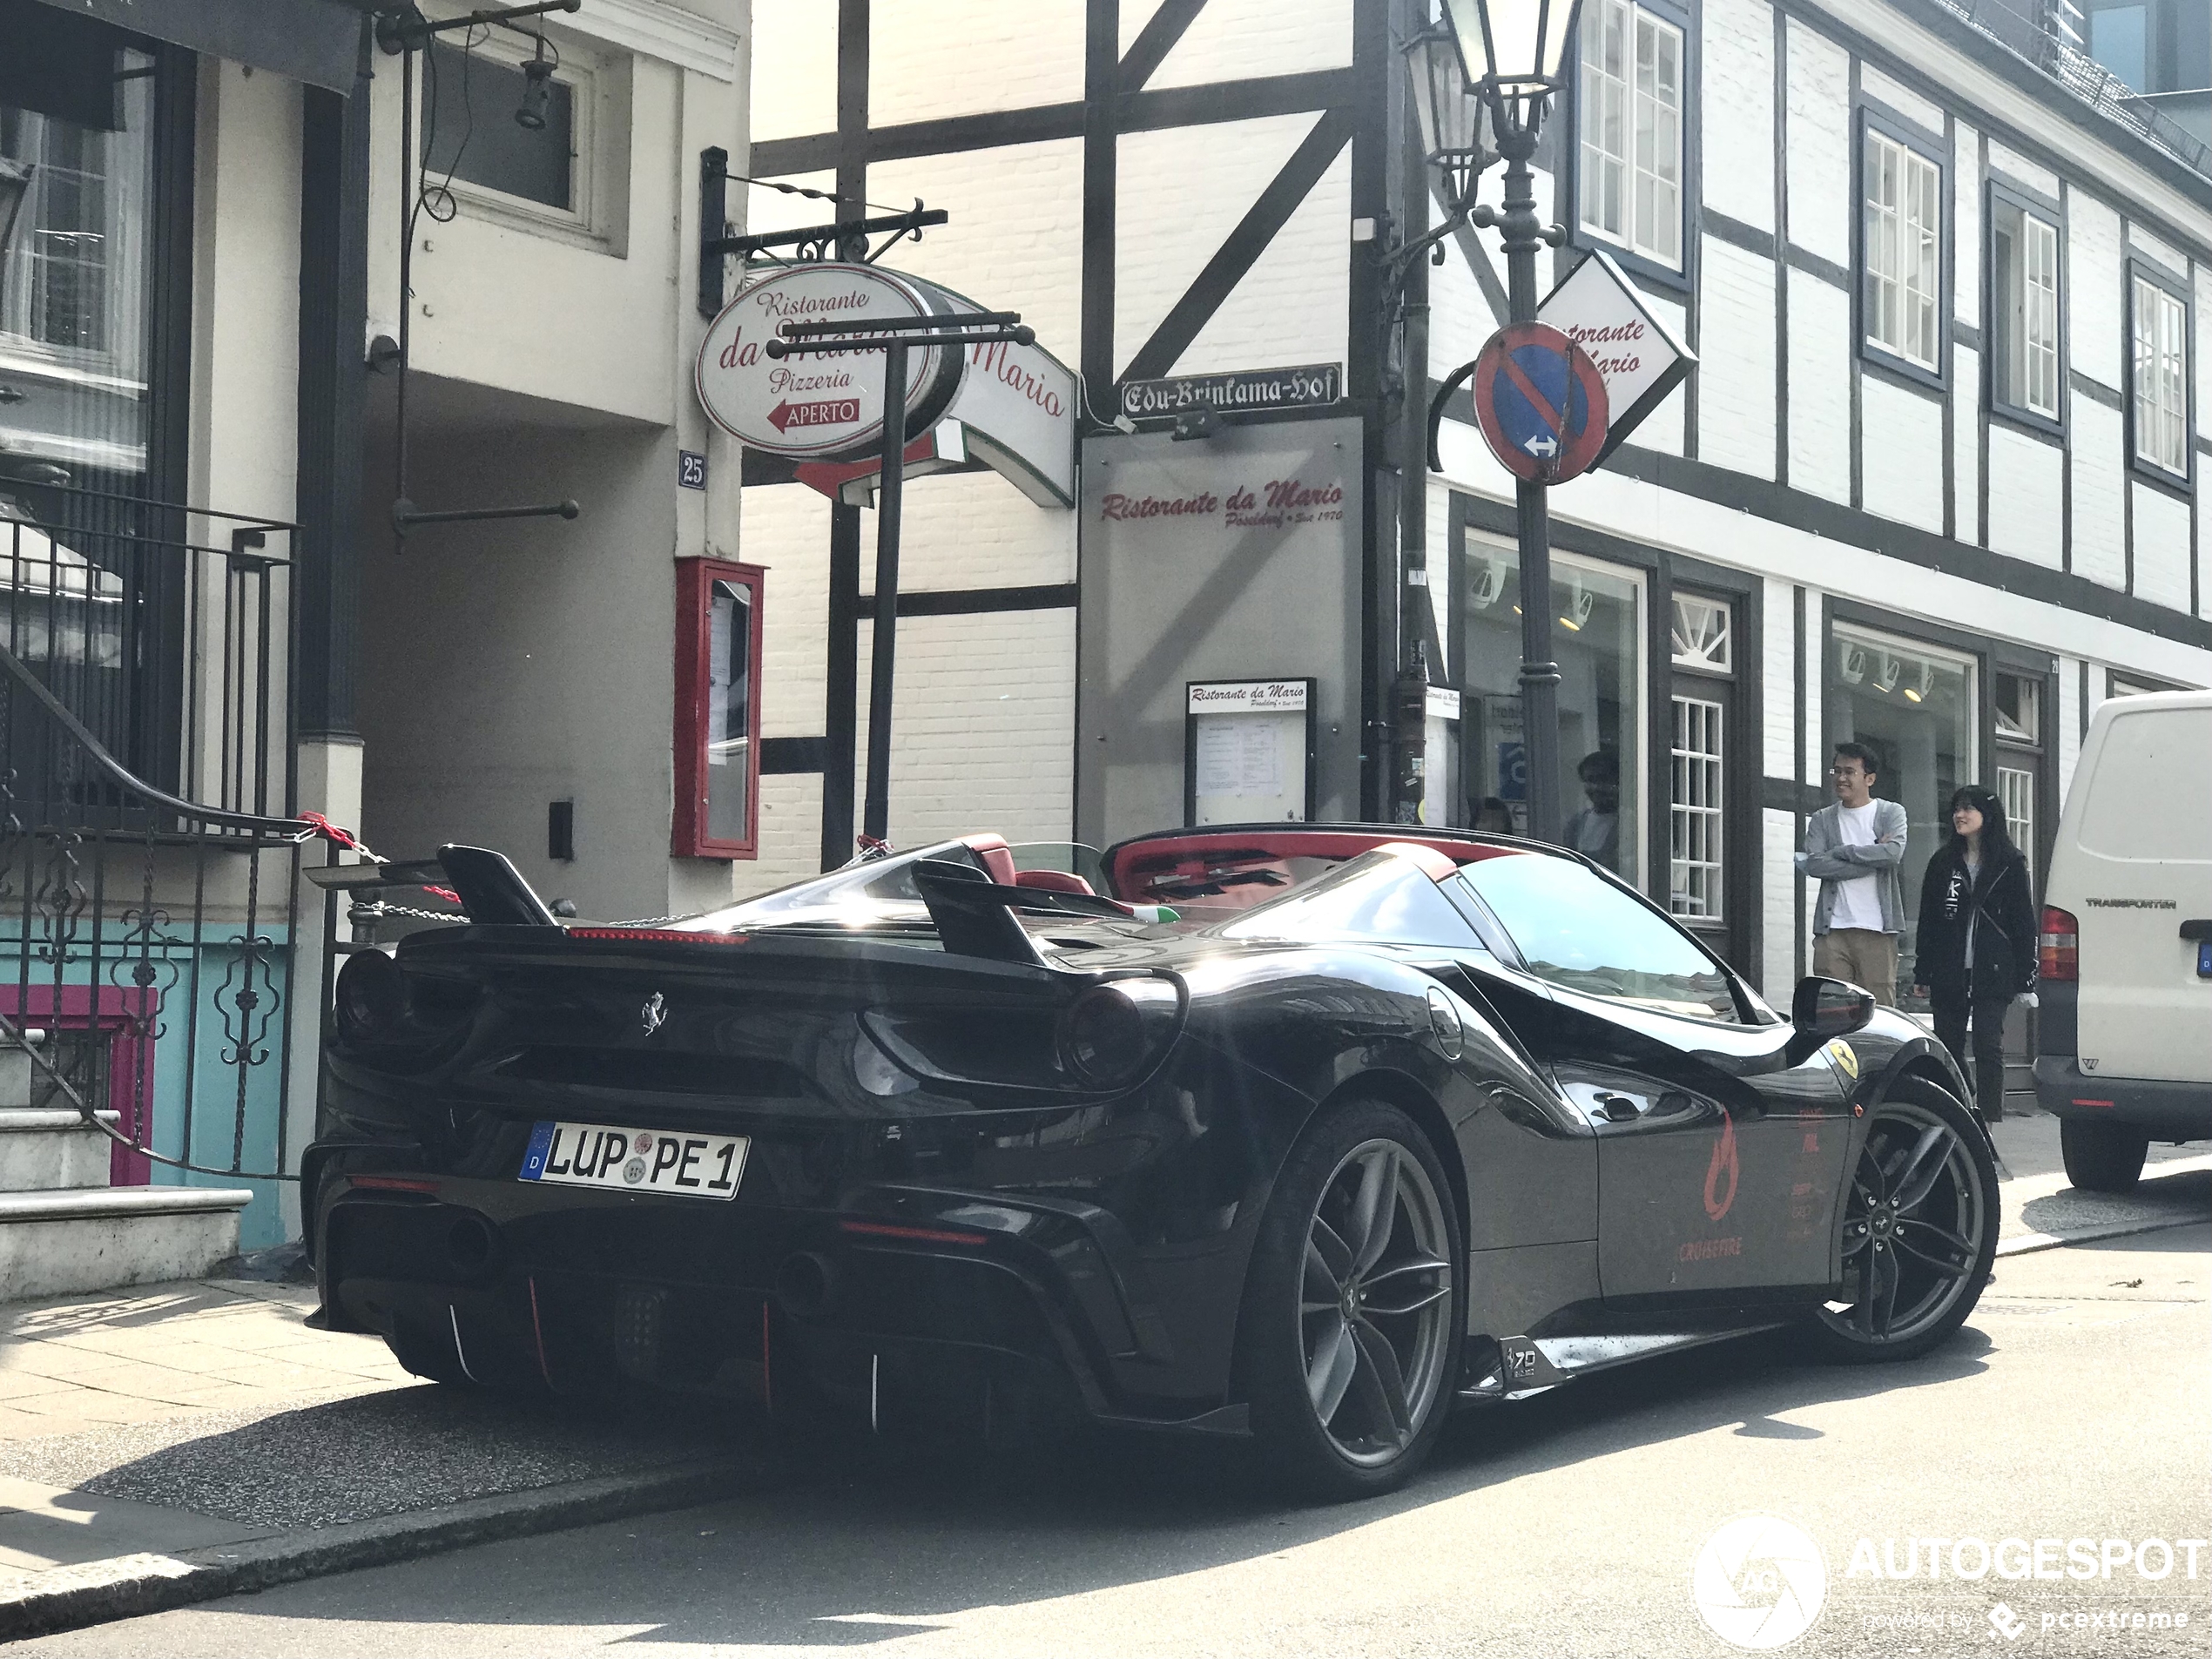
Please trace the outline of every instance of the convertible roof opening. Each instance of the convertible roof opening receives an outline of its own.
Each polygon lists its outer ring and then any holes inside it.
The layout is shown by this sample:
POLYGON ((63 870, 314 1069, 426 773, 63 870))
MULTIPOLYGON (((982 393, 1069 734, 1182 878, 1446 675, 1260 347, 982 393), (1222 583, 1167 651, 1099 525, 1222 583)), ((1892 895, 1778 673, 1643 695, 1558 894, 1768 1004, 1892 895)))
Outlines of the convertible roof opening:
MULTIPOLYGON (((1411 826, 1249 825, 1159 832, 1123 841, 1107 850, 1103 862, 1112 893, 1125 902, 1164 905, 1184 911, 1240 911, 1267 902, 1383 846, 1421 850, 1456 866, 1491 858, 1541 852, 1542 848, 1516 840, 1411 826)), ((1449 873, 1440 861, 1431 874, 1449 873)))

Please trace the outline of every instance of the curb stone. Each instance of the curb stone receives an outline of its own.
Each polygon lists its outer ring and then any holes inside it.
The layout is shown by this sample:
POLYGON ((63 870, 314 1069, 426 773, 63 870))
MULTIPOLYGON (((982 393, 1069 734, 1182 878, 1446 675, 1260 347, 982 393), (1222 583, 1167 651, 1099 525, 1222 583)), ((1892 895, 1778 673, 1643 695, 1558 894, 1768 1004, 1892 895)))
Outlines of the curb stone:
POLYGON ((140 1554, 47 1569, 0 1590, 0 1642, 137 1616, 298 1581, 395 1562, 467 1547, 708 1501, 728 1495, 738 1477, 764 1472, 758 1459, 726 1456, 682 1466, 671 1466, 474 1499, 431 1509, 264 1536, 171 1555, 140 1554))
POLYGON ((1994 1254, 2000 1258, 2175 1228, 2202 1224, 2205 1217, 2199 1216, 2173 1216, 2093 1224, 2062 1235, 2038 1232, 2018 1234, 2000 1241, 1994 1254))

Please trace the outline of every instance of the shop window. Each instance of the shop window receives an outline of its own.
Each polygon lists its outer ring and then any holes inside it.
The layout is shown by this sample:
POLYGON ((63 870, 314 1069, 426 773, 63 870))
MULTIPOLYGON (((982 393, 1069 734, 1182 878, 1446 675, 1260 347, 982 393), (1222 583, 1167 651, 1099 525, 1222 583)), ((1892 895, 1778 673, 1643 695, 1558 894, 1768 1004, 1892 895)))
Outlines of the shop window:
MULTIPOLYGON (((1640 574, 1554 552, 1552 562, 1554 651, 1562 675, 1558 694, 1561 792, 1567 843, 1634 883, 1642 881, 1644 741, 1643 587, 1640 574)), ((1522 595, 1517 552, 1470 534, 1467 540, 1453 646, 1460 686, 1460 771, 1470 820, 1480 825, 1508 819, 1516 831, 1526 830, 1527 776, 1519 680, 1522 595)))
POLYGON ((1879 759, 1874 793, 1904 805, 1909 819, 1906 853, 1900 875, 1905 909, 1905 954, 1910 955, 1913 920, 1922 874, 1946 833, 1948 800, 1958 787, 1979 781, 1978 664, 1973 657, 1839 621, 1833 627, 1824 701, 1829 740, 1865 743, 1879 759))
POLYGON ((1993 403, 2001 411, 2055 424, 2060 414, 2060 367, 2059 271, 2059 234, 2054 217, 2047 217, 2010 192, 1993 187, 1990 202, 1990 291, 1988 347, 1993 403))
POLYGON ((146 468, 151 389, 149 309, 152 234, 153 60, 104 24, 34 6, 0 60, 0 495, 10 482, 69 482, 97 489, 135 489, 146 468))
POLYGON ((1723 914, 1724 749, 1725 705, 1716 699, 1677 694, 1672 699, 1670 834, 1670 907, 1676 914, 1687 919, 1720 921, 1723 914))
POLYGON ((2188 379, 2188 307, 2182 297, 2139 265, 2131 273, 2132 383, 2130 401, 2132 454, 2138 466, 2157 475, 2185 480, 2189 473, 2188 379))
POLYGON ((677 856, 732 859, 757 855, 759 718, 757 673, 762 636, 763 569, 721 561, 693 558, 678 561, 678 615, 676 643, 675 800, 671 847, 677 856))
POLYGON ((1932 378, 1939 373, 1943 266, 1941 247, 1944 168, 1936 160, 1869 117, 1865 120, 1862 152, 1861 327, 1865 347, 1871 353, 1932 378))
POLYGON ((1584 14, 1581 41, 1578 193, 1581 226, 1587 232, 1672 269, 1683 266, 1685 30, 1651 8, 1629 0, 1594 0, 1584 14))

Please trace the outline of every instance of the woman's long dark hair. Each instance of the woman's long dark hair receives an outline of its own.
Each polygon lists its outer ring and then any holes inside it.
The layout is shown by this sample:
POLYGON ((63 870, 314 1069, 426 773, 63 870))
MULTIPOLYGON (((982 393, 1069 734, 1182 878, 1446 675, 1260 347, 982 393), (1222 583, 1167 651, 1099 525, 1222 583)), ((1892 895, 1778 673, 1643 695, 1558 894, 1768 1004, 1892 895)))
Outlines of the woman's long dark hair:
POLYGON ((1952 819, 1961 805, 1972 806, 1981 814, 1983 824, 1980 839, 1981 858, 1992 867, 2023 856, 2010 836, 2007 814, 2001 800, 1993 791, 1970 785, 1955 790, 1946 813, 1946 846, 1964 842, 1952 825, 1952 819))

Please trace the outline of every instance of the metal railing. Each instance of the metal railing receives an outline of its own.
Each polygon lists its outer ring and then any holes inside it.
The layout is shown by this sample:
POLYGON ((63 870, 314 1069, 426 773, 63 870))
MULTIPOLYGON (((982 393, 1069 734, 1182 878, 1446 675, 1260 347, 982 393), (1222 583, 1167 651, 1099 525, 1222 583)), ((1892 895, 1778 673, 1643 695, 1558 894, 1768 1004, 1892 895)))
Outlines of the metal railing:
MULTIPOLYGON (((51 567, 77 572, 31 590, 48 601, 44 634, 32 631, 20 586, 0 657, 0 1042, 26 1048, 33 1058, 34 1097, 71 1107, 115 1141, 110 1175, 121 1185, 212 1175, 231 1182, 290 1180, 294 1151, 287 1122, 295 1028, 312 1035, 317 1024, 293 1017, 301 937, 299 884, 305 845, 316 830, 305 820, 192 801, 134 774, 49 678, 78 665, 55 645, 71 636, 89 642, 105 624, 66 612, 71 581, 85 604, 105 603, 100 566, 54 557, 51 567), (37 661, 14 649, 29 633, 48 647, 37 661)), ((235 754, 211 743, 224 793, 253 800, 289 786, 289 764, 237 765, 235 754)), ((246 572, 251 604, 271 604, 265 573, 246 572)), ((271 629, 255 629, 261 672, 269 667, 271 629)), ((231 728, 262 739, 253 718, 231 728)), ((93 713, 113 713, 116 704, 93 697, 93 713)), ((248 703, 226 698, 226 719, 248 703)))
MULTIPOLYGON (((281 816, 294 806, 293 526, 280 521, 158 502, 106 491, 0 481, 0 644, 30 670, 134 779, 185 799, 240 813, 281 816)), ((46 794, 56 812, 72 812, 88 827, 107 822, 120 799, 107 783, 86 779, 86 793, 74 801, 46 794)))
POLYGON ((2198 173, 2212 179, 2212 145, 2135 91, 2060 30, 2054 19, 2052 0, 1938 0, 1940 3, 2051 77, 2067 91, 2122 126, 2128 128, 2198 173))

